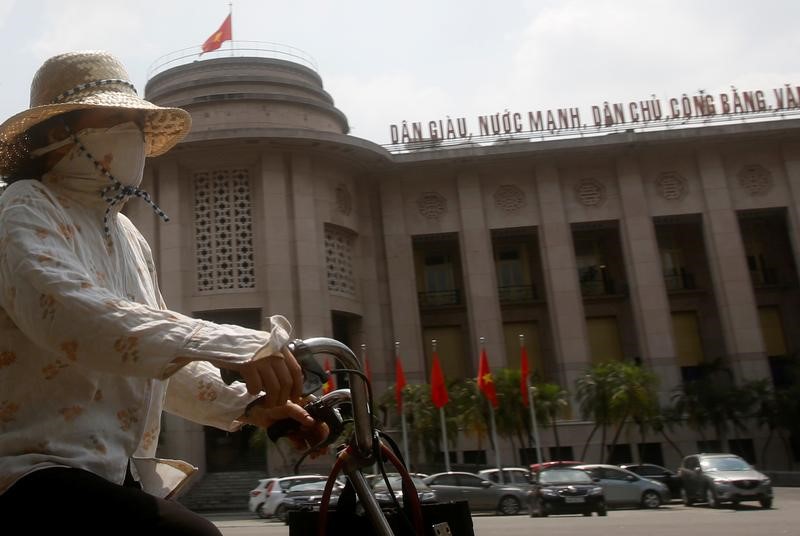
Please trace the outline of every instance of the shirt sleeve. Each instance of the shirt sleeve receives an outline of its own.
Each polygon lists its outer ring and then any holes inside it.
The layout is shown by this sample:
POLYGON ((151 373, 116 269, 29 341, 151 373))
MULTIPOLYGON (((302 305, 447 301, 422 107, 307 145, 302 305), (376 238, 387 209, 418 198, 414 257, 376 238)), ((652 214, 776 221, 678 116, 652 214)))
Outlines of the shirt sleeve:
POLYGON ((284 317, 274 316, 270 332, 249 329, 237 326, 216 324, 122 298, 93 281, 88 261, 76 245, 76 231, 58 205, 38 186, 6 190, 0 205, 0 304, 21 331, 37 345, 75 364, 110 373, 164 379, 181 368, 174 360, 207 360, 216 364, 248 362, 255 356, 278 352, 289 340, 290 325, 284 317))
POLYGON ((258 397, 248 394, 244 384, 236 382, 229 386, 221 382, 217 368, 204 361, 192 361, 169 378, 165 402, 165 410, 171 413, 191 421, 229 431, 237 431, 243 425, 236 420, 244 413, 246 405, 258 397))

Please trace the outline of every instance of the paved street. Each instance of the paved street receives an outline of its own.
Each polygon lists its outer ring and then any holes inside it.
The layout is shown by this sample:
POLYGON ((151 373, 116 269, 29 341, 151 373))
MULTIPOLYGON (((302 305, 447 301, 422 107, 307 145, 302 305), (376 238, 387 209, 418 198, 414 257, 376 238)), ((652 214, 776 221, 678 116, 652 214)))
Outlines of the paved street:
MULTIPOLYGON (((747 503, 736 509, 728 507, 715 510, 702 505, 687 507, 677 503, 654 510, 611 510, 607 518, 574 516, 556 516, 545 518, 531 518, 526 515, 507 517, 481 515, 473 518, 476 535, 530 536, 532 534, 546 534, 550 536, 676 536, 749 536, 760 535, 767 536, 800 535, 800 488, 776 488, 775 506, 770 510, 761 510, 756 503, 747 503)), ((209 515, 226 536, 288 536, 289 528, 280 523, 253 518, 248 513, 233 515, 209 515)))

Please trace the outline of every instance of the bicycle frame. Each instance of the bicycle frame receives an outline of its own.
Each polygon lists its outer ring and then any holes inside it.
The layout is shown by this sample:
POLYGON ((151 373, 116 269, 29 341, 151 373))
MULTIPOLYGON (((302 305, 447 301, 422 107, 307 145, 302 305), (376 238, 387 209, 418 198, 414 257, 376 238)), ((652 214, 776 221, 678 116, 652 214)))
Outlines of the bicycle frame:
MULTIPOLYGON (((355 372, 348 372, 350 389, 337 390, 327 394, 319 400, 333 405, 349 401, 353 408, 354 430, 347 442, 347 446, 340 451, 328 479, 320 508, 319 535, 324 536, 329 501, 335 479, 340 471, 344 473, 353 486, 354 490, 371 521, 376 534, 383 536, 392 536, 393 532, 385 515, 376 500, 361 470, 375 463, 375 441, 379 442, 382 455, 388 457, 407 481, 411 484, 410 476, 402 462, 374 434, 373 429, 368 387, 363 377, 355 372)), ((297 356, 307 351, 312 354, 329 354, 335 357, 343 364, 345 369, 357 371, 362 370, 360 361, 350 348, 336 340, 327 338, 313 338, 295 342, 293 350, 297 356)), ((416 531, 422 535, 422 514, 418 496, 412 483, 413 493, 408 493, 406 499, 411 503, 416 531)))

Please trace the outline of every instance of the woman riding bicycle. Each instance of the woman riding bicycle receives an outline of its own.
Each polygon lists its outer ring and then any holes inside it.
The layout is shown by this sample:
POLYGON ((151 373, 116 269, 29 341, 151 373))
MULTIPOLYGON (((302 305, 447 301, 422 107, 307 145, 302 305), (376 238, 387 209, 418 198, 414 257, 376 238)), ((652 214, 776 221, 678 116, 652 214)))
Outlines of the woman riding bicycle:
POLYGON ((210 323, 167 310, 157 285, 155 264, 146 240, 119 209, 133 196, 149 203, 160 217, 167 218, 140 186, 146 157, 161 155, 185 137, 192 121, 183 109, 159 107, 138 97, 122 64, 106 52, 77 52, 52 57, 36 72, 31 88, 31 107, 0 124, 0 172, 10 184, 0 198, 0 513, 5 524, 25 527, 33 535, 56 529, 88 534, 221 534, 210 522, 168 499, 195 469, 181 461, 155 459, 162 409, 202 424, 232 431, 247 423, 266 427, 277 419, 291 417, 301 424, 300 433, 316 443, 327 433, 298 405, 303 381, 300 366, 286 347, 291 327, 284 317, 272 316, 266 331, 210 323), (237 372, 245 381, 228 386, 220 380, 219 368, 237 372))

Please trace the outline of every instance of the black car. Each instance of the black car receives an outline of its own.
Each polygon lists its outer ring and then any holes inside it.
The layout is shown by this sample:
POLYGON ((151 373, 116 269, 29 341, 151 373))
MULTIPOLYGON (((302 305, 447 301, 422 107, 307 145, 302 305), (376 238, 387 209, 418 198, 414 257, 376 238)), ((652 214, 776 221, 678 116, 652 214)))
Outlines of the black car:
POLYGON ((589 517, 594 511, 600 516, 607 516, 607 509, 603 490, 584 470, 569 468, 544 469, 534 476, 535 483, 534 488, 528 495, 529 512, 531 517, 545 517, 552 514, 582 514, 589 517))
POLYGON ((674 471, 659 465, 646 463, 640 464, 626 464, 619 466, 648 479, 657 481, 666 485, 670 492, 671 498, 676 499, 681 498, 681 494, 682 484, 680 476, 674 471))
MULTIPOLYGON (((285 495, 280 504, 277 506, 274 514, 276 518, 288 524, 290 512, 295 511, 319 511, 319 509, 326 484, 325 480, 317 482, 298 483, 286 490, 285 495)), ((328 508, 335 511, 339 496, 343 487, 338 481, 333 486, 328 508)))

